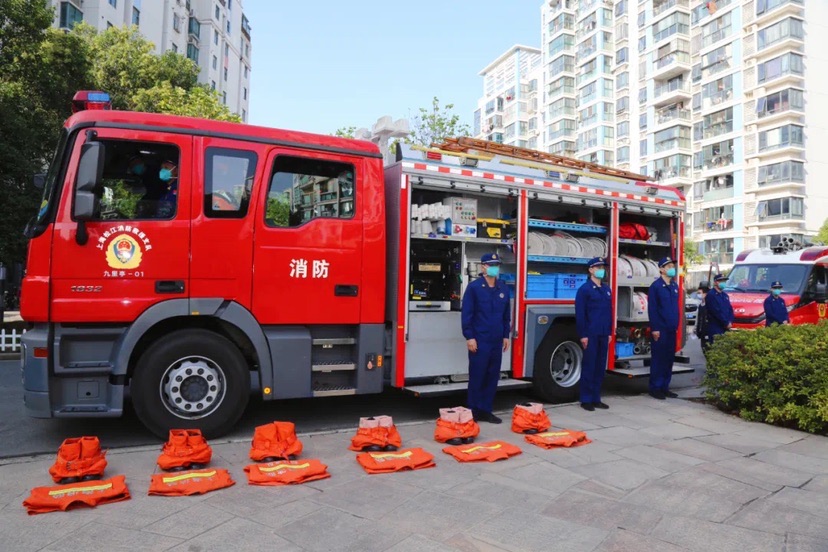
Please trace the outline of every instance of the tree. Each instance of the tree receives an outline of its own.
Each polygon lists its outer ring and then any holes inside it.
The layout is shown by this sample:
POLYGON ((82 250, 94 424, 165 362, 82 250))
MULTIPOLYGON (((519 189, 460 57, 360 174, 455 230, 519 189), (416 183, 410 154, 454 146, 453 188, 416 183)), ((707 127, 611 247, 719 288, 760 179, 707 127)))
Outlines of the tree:
POLYGON ((452 113, 454 104, 447 104, 442 108, 440 108, 439 100, 435 95, 430 108, 419 108, 419 114, 413 118, 411 134, 404 139, 406 143, 427 146, 441 142, 447 138, 465 136, 470 136, 470 131, 468 125, 461 123, 459 115, 452 113))
POLYGON ((698 246, 693 240, 686 239, 684 243, 684 256, 685 266, 699 265, 704 262, 704 256, 698 252, 698 246))
POLYGON ((236 122, 240 122, 240 117, 230 112, 229 108, 219 101, 217 93, 199 85, 187 90, 173 85, 169 82, 165 82, 148 89, 140 90, 132 97, 131 102, 136 111, 173 114, 178 115, 236 122))
POLYGON ((333 134, 338 137, 353 139, 357 130, 355 126, 350 126, 348 127, 342 127, 338 129, 333 134))
POLYGON ((815 237, 813 241, 824 245, 828 245, 828 219, 826 219, 815 237))

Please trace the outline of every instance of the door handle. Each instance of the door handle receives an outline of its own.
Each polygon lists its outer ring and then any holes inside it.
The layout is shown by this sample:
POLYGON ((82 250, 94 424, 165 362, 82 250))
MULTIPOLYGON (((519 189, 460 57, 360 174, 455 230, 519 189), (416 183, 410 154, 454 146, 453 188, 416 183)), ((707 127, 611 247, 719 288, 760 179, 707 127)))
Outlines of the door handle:
POLYGON ((348 285, 336 284, 335 287, 335 296, 352 297, 358 297, 358 285, 348 285))
POLYGON ((157 280, 155 283, 155 293, 183 293, 185 289, 185 284, 183 280, 157 280))

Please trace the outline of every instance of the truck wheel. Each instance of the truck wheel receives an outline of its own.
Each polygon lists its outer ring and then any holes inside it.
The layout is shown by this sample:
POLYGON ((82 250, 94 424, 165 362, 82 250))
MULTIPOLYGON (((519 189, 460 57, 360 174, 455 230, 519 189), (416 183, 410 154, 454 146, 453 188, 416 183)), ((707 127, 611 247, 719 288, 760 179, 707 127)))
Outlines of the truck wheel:
POLYGON ((533 385, 535 393, 542 399, 549 402, 572 401, 577 399, 579 395, 579 383, 582 369, 583 353, 575 328, 568 325, 564 325, 551 328, 535 354, 533 385))
POLYGON ((199 428, 207 438, 215 438, 228 432, 240 418, 248 402, 250 391, 250 374, 244 358, 236 346, 221 335, 201 329, 189 329, 178 331, 159 340, 147 349, 138 362, 130 384, 133 405, 140 420, 156 436, 166 440, 170 429, 199 428))

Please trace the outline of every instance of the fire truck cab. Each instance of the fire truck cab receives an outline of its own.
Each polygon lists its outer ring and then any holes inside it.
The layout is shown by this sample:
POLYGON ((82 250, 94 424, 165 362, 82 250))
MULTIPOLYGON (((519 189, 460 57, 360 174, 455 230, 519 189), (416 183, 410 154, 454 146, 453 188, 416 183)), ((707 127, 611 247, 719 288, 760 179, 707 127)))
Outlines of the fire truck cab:
POLYGON ((198 427, 211 437, 227 432, 241 416, 253 389, 263 400, 376 393, 391 385, 419 395, 466 388, 468 360, 460 325, 460 305, 466 286, 480 274, 480 255, 495 251, 503 258, 503 278, 512 285, 512 349, 503 359, 501 387, 532 387, 547 400, 576 398, 582 355, 574 325, 574 294, 586 278, 586 261, 593 256, 608 256, 615 311, 609 370, 629 377, 648 374, 646 287, 658 276, 655 261, 668 255, 682 262, 684 199, 681 193, 632 174, 579 161, 477 141, 448 143, 438 149, 401 147, 387 168, 376 145, 368 142, 192 118, 102 110, 83 110, 67 120, 45 182, 42 206, 26 231, 30 241, 20 314, 34 326, 23 338, 23 380, 26 411, 36 417, 120 417, 127 390, 141 422, 161 438, 172 427, 198 427), (640 239, 621 236, 626 224, 648 229, 640 239))
POLYGON ((785 248, 747 250, 740 253, 723 286, 729 294, 734 311, 734 329, 753 329, 766 326, 763 304, 769 293, 772 282, 779 281, 783 284, 783 296, 788 310, 791 324, 814 324, 826 318, 828 278, 828 247, 816 246, 793 250, 785 248))

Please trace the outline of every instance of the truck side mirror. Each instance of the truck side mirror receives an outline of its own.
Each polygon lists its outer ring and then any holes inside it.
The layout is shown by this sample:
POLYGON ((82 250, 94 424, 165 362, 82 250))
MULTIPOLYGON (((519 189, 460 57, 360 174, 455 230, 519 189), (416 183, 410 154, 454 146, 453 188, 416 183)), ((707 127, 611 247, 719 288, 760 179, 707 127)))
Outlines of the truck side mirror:
POLYGON ((41 190, 44 188, 45 184, 46 174, 44 173, 40 173, 33 176, 33 185, 36 189, 41 190))
POLYGON ((815 295, 814 297, 816 302, 823 303, 828 301, 828 287, 826 284, 816 283, 815 295))
POLYGON ((73 218, 78 221, 78 231, 76 235, 76 242, 80 245, 84 245, 88 239, 86 231, 85 222, 92 219, 94 215, 98 192, 102 180, 105 155, 105 148, 101 142, 86 142, 82 147, 77 177, 73 208, 73 218))

